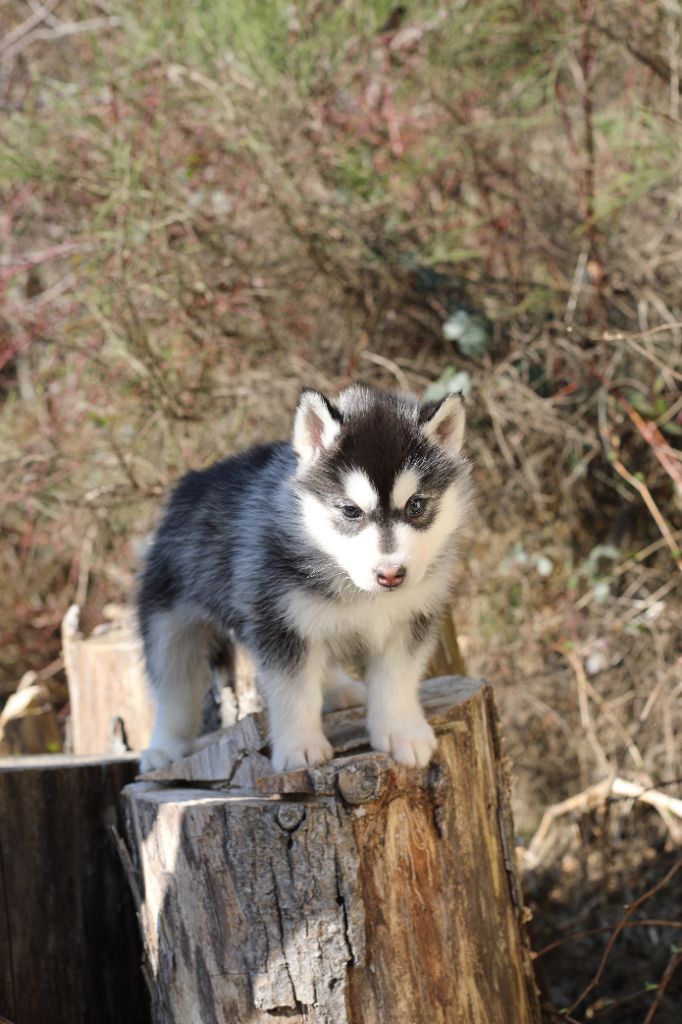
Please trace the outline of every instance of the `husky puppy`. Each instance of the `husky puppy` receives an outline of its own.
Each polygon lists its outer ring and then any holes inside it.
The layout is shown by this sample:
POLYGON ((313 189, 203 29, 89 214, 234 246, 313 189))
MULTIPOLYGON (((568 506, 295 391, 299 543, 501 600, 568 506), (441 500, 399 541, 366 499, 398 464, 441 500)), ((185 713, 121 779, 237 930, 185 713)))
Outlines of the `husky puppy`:
POLYGON ((412 399, 352 385, 333 402, 316 390, 303 390, 295 414, 292 441, 259 446, 183 478, 172 495, 143 569, 137 607, 147 669, 158 707, 151 744, 142 757, 143 771, 162 766, 190 752, 200 725, 203 701, 211 680, 210 656, 230 631, 249 649, 269 712, 273 767, 278 771, 326 762, 333 754, 322 728, 321 708, 366 703, 371 745, 406 765, 426 766, 437 744, 420 706, 418 692, 450 594, 458 533, 470 505, 469 463, 461 453, 465 416, 461 395, 422 405, 412 399), (350 652, 364 656, 366 687, 345 677, 335 663, 350 652))

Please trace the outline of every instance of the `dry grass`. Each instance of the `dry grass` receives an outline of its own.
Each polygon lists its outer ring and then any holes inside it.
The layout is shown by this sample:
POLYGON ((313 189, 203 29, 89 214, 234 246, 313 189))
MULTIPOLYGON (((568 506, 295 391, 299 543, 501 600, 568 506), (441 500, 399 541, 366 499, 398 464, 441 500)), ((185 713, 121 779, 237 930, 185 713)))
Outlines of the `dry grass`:
MULTIPOLYGON (((450 367, 470 374, 470 446, 480 500, 458 586, 458 622, 470 670, 496 682, 516 778, 515 813, 519 837, 528 843, 546 807, 616 774, 680 796, 680 621, 682 308, 680 302, 680 11, 678 3, 495 2, 424 5, 393 26, 388 3, 213 4, 76 2, 7 4, 0 1, 1 188, 0 457, 3 467, 0 686, 11 689, 25 669, 55 664, 60 617, 76 595, 93 625, 104 603, 130 594, 139 542, 154 521, 162 493, 181 472, 262 438, 286 435, 298 388, 304 383, 334 390, 351 380, 421 391, 450 367), (469 357, 443 338, 442 321, 459 308, 487 316, 493 329, 487 350, 469 357)), ((624 903, 663 879, 674 855, 670 827, 654 809, 618 800, 556 825, 547 859, 528 876, 538 948, 563 934, 615 925, 624 903)), ((680 980, 671 962, 669 925, 624 929, 600 983, 569 1016, 642 1023, 661 992, 654 1019, 671 1022, 680 980)), ((562 943, 541 958, 553 1007, 570 1007, 593 975, 607 940, 602 933, 562 943)), ((645 908, 649 919, 681 920, 679 874, 645 908)))

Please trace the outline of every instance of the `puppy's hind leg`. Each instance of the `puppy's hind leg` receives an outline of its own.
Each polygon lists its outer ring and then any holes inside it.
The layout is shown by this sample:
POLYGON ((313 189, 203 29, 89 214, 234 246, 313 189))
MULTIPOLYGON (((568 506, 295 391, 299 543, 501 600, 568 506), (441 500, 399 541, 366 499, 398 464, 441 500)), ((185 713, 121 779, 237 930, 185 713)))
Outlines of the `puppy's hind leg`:
POLYGON ((331 711, 361 706, 367 704, 367 689, 364 683, 349 677, 340 667, 333 665, 327 671, 323 679, 323 711, 331 711))
POLYGON ((155 612, 145 624, 144 639, 146 669, 151 683, 156 706, 156 716, 149 748, 143 752, 141 759, 141 772, 149 771, 166 765, 190 753, 201 726, 203 702, 211 682, 210 656, 213 632, 209 625, 190 617, 181 608, 171 611, 155 612))

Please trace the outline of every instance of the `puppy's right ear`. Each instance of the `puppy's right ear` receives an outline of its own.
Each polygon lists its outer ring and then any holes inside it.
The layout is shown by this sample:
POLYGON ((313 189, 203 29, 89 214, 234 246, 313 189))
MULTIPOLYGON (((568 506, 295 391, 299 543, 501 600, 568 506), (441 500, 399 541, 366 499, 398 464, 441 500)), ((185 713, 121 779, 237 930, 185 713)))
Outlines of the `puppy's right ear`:
POLYGON ((465 409, 463 396, 461 392, 455 392, 436 402, 429 402, 421 407, 420 421, 424 435, 430 440, 434 442, 453 456, 460 452, 463 442, 465 427, 465 409))
POLYGON ((342 421, 342 414, 321 392, 311 389, 304 389, 300 395, 294 420, 292 443, 302 465, 309 465, 324 451, 330 447, 339 433, 342 421))

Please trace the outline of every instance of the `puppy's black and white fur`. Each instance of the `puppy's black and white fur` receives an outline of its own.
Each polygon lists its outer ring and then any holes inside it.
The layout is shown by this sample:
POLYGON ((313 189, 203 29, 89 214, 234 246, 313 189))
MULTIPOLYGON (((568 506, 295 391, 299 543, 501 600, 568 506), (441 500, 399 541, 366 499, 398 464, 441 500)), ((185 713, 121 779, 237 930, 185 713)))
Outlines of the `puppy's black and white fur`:
POLYGON ((322 728, 321 709, 366 702, 371 745, 407 765, 426 765, 435 749, 435 737, 420 708, 418 692, 451 591, 457 537, 470 505, 469 463, 461 454, 465 411, 459 394, 425 406, 409 398, 352 386, 333 402, 315 390, 304 390, 297 406, 292 441, 260 446, 184 478, 173 493, 144 566, 139 595, 139 617, 147 669, 158 707, 151 745, 141 760, 145 771, 188 754, 199 729, 204 696, 210 684, 210 654, 231 630, 253 655, 259 684, 269 709, 273 766, 277 771, 321 763, 333 755, 322 728), (350 651, 364 656, 366 686, 345 677, 336 664, 350 651))

